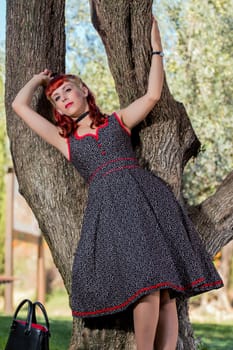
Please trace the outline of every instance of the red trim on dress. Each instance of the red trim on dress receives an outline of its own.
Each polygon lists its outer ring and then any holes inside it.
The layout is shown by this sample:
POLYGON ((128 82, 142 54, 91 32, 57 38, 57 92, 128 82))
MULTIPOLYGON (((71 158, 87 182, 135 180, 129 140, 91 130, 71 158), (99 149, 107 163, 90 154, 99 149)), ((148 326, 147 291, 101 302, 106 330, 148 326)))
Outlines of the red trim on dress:
POLYGON ((120 125, 129 136, 131 136, 131 133, 126 126, 125 126, 120 117, 116 112, 113 112, 113 114, 119 123, 120 125))
POLYGON ((105 122, 94 129, 92 130, 95 130, 95 133, 88 133, 81 135, 78 134, 78 129, 76 129, 76 131, 74 133, 75 138, 79 140, 89 136, 95 138, 97 141, 99 137, 99 135, 98 137, 99 129, 100 129, 108 126, 109 122, 107 117, 105 122))
POLYGON ((68 148, 68 159, 70 162, 71 158, 70 144, 70 142, 69 138, 66 138, 66 140, 68 148))
POLYGON ((90 176, 88 182, 90 183, 99 171, 104 167, 111 163, 113 163, 119 161, 129 160, 138 161, 137 158, 131 157, 121 157, 123 158, 118 158, 111 160, 108 161, 104 163, 95 169, 95 170, 90 176))
MULTIPOLYGON (((170 282, 165 282, 159 283, 153 286, 143 288, 139 290, 124 302, 118 305, 98 310, 92 311, 80 312, 76 311, 72 311, 72 315, 74 316, 81 317, 86 317, 91 316, 108 313, 112 313, 121 309, 125 308, 130 304, 138 299, 139 297, 149 293, 151 291, 156 289, 167 288, 171 288, 177 291, 181 292, 191 288, 197 284, 203 282, 205 278, 200 278, 184 287, 182 286, 177 286, 170 282)), ((223 281, 219 280, 211 283, 206 283, 198 287, 200 289, 213 286, 222 285, 222 282, 223 281)))
POLYGON ((140 168, 140 166, 138 165, 126 165, 124 166, 123 166, 116 168, 110 170, 102 174, 102 176, 105 176, 113 172, 118 171, 125 169, 140 168))
MULTIPOLYGON (((81 135, 78 134, 78 129, 76 130, 74 134, 75 138, 79 140, 81 139, 89 136, 95 138, 97 141, 99 137, 98 138, 99 129, 103 128, 108 126, 109 120, 109 118, 106 118, 106 121, 102 124, 94 129, 92 130, 95 130, 95 133, 88 133, 81 135)), ((115 112, 113 112, 113 114, 116 119, 119 123, 120 125, 126 133, 130 136, 131 136, 131 133, 126 127, 123 123, 119 115, 115 112)))

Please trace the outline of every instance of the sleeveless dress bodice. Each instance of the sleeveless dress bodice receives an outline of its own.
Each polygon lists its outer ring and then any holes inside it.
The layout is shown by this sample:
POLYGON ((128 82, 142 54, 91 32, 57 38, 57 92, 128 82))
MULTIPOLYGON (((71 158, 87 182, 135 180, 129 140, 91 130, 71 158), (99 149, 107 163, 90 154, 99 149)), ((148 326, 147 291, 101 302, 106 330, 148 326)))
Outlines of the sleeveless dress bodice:
POLYGON ((79 136, 77 131, 70 139, 70 159, 86 182, 90 183, 100 177, 105 176, 110 172, 117 171, 117 169, 124 167, 125 169, 136 166, 138 163, 133 150, 131 143, 130 135, 126 128, 123 125, 116 114, 106 119, 106 122, 95 130, 97 134, 88 134, 81 136, 79 136))

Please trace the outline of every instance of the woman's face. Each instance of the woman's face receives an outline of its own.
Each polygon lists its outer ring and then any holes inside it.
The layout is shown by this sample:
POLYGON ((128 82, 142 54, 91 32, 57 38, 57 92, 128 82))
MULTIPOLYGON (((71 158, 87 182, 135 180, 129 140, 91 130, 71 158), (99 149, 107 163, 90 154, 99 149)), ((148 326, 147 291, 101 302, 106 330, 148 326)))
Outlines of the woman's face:
POLYGON ((79 87, 74 83, 70 81, 65 82, 58 88, 53 92, 51 96, 55 109, 62 115, 66 115, 71 117, 76 118, 84 112, 88 110, 88 104, 86 98, 88 94, 88 89, 85 87, 79 87))

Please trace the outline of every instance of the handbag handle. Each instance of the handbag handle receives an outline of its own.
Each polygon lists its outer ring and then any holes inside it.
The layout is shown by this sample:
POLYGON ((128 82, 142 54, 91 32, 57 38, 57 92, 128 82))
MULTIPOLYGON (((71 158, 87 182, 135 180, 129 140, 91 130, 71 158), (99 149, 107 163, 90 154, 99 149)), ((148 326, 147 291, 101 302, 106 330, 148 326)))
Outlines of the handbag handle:
POLYGON ((33 306, 32 302, 28 299, 24 299, 17 307, 13 317, 13 323, 17 320, 17 316, 22 307, 27 303, 28 304, 28 308, 26 321, 25 328, 25 334, 26 334, 30 333, 31 329, 32 320, 33 314, 33 306))
POLYGON ((50 335, 50 326, 48 316, 45 308, 43 304, 38 301, 34 302, 32 306, 33 308, 32 318, 32 322, 37 323, 36 314, 36 307, 38 306, 42 312, 43 315, 45 320, 46 327, 48 331, 49 337, 50 335))

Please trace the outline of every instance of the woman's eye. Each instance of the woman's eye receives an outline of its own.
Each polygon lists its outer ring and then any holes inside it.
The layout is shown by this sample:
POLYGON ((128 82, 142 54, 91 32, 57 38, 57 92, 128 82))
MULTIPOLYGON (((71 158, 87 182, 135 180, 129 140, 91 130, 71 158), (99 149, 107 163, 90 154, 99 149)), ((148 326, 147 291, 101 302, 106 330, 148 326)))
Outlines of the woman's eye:
POLYGON ((66 91, 66 92, 70 92, 71 90, 71 88, 67 88, 66 91))
POLYGON ((57 102, 60 98, 60 96, 56 96, 55 98, 55 102, 57 102))

